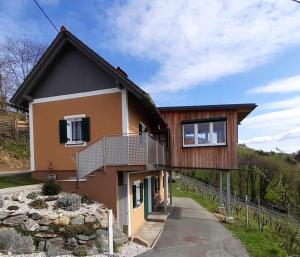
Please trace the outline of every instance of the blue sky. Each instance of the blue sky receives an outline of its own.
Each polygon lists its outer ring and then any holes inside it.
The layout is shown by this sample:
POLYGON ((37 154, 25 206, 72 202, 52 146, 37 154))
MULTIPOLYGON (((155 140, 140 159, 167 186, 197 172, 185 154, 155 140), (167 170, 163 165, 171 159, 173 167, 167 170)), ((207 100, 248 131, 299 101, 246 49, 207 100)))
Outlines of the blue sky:
MULTIPOLYGON (((90 0, 39 0, 39 2, 53 20, 58 28, 63 25, 111 63, 124 69, 132 80, 149 92, 158 106, 175 105, 192 105, 254 102, 260 106, 241 124, 239 132, 239 141, 255 148, 267 150, 281 149, 287 152, 300 150, 300 5, 290 0, 255 0, 251 1, 229 0, 151 0, 122 0, 118 1, 90 0)), ((57 34, 36 6, 32 0, 14 0, 8 1, 0 0, 0 43, 5 41, 6 36, 36 38, 49 44, 57 34)))

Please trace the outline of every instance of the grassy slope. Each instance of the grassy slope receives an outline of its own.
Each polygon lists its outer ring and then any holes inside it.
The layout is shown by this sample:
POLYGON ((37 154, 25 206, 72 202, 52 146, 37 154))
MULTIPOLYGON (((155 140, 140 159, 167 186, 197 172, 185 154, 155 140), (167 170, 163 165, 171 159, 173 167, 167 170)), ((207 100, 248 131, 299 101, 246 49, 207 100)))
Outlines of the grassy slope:
MULTIPOLYGON (((287 256, 284 250, 281 249, 280 244, 280 240, 278 236, 274 233, 266 229, 263 233, 258 231, 258 229, 254 226, 258 226, 255 224, 250 224, 252 228, 247 229, 245 225, 244 217, 240 215, 240 219, 235 219, 235 224, 224 224, 226 228, 230 230, 241 240, 248 250, 252 257, 280 257, 287 256)), ((188 197, 193 199, 207 209, 212 212, 217 212, 217 206, 212 203, 207 199, 203 198, 196 193, 192 191, 188 191, 181 189, 179 183, 177 183, 172 185, 172 192, 173 196, 178 197, 188 197)))
POLYGON ((28 185, 33 184, 40 183, 37 181, 32 179, 29 174, 27 175, 23 175, 4 177, 0 177, 0 189, 4 188, 20 186, 28 185))

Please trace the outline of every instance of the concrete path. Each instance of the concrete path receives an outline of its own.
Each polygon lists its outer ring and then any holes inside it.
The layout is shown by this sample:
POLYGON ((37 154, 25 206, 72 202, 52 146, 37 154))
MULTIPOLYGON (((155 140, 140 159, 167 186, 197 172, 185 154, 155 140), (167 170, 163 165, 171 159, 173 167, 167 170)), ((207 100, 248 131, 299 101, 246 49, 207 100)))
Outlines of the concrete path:
POLYGON ((32 184, 34 185, 29 185, 13 187, 6 188, 0 189, 0 195, 4 195, 8 194, 17 193, 21 192, 25 190, 34 191, 38 191, 42 189, 43 184, 32 184))
POLYGON ((33 171, 25 170, 0 170, 0 177, 14 176, 17 175, 29 174, 33 171))
POLYGON ((174 208, 172 214, 168 217, 166 225, 153 250, 152 250, 141 256, 187 257, 249 257, 249 255, 244 247, 238 239, 233 236, 231 232, 226 229, 217 219, 214 215, 209 212, 193 200, 188 198, 173 198, 174 208))

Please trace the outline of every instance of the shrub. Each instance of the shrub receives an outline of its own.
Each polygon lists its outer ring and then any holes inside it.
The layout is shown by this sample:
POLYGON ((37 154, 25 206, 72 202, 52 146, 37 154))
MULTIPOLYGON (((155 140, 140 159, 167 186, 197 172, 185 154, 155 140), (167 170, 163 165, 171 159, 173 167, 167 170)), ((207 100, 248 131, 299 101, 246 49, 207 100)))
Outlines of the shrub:
POLYGON ((44 209, 48 208, 48 204, 46 202, 41 199, 37 199, 35 200, 34 200, 30 203, 29 204, 30 207, 36 209, 44 209))
POLYGON ((8 205, 7 210, 12 211, 18 210, 20 208, 17 206, 9 206, 8 205))
POLYGON ((37 198, 37 193, 33 192, 29 193, 28 193, 26 197, 28 199, 29 199, 33 200, 37 198))
POLYGON ((57 203, 59 208, 69 211, 75 211, 79 209, 81 204, 81 197, 79 196, 80 195, 67 193, 62 196, 62 197, 58 199, 57 203))
POLYGON ((44 195, 56 195, 60 193, 61 192, 61 188, 60 183, 59 185, 56 181, 52 180, 50 180, 45 183, 44 184, 42 188, 42 191, 44 195))
POLYGON ((64 231, 62 233, 64 236, 65 237, 69 238, 74 237, 79 234, 84 234, 82 235, 90 236, 94 234, 95 234, 96 230, 88 226, 83 224, 84 225, 69 225, 64 227, 64 231))
POLYGON ((89 205, 93 204, 95 202, 87 195, 83 195, 81 199, 81 203, 89 205))
POLYGON ((86 246, 82 245, 78 245, 80 246, 76 247, 75 251, 73 252, 74 256, 85 256, 87 255, 87 251, 86 246))

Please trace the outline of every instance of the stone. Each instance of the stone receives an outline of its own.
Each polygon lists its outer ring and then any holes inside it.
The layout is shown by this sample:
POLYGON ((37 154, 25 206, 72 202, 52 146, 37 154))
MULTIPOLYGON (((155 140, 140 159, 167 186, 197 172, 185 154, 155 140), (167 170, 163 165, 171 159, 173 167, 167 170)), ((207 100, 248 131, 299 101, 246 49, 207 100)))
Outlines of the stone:
POLYGON ((55 219, 59 218, 59 214, 55 213, 53 213, 49 215, 49 217, 51 220, 55 220, 55 219))
POLYGON ((83 225, 85 221, 84 217, 81 215, 74 217, 71 221, 71 225, 83 225))
POLYGON ((42 217, 41 219, 37 220, 37 223, 40 225, 46 225, 46 226, 52 223, 52 221, 47 217, 42 217))
POLYGON ((76 234, 76 238, 81 241, 86 241, 90 240, 95 239, 96 235, 94 234, 89 236, 81 234, 77 235, 76 234))
POLYGON ((1 209, 4 205, 4 200, 2 196, 0 196, 0 207, 1 209))
POLYGON ((87 223, 92 223, 96 222, 96 220, 95 216, 91 215, 87 215, 84 219, 84 222, 87 223))
POLYGON ((114 235, 113 241, 115 246, 117 246, 117 247, 124 244, 128 242, 128 238, 127 235, 121 232, 117 232, 115 233, 114 231, 113 237, 114 235))
POLYGON ((59 238, 49 239, 46 243, 46 250, 47 256, 53 256, 66 255, 70 253, 70 252, 65 249, 64 246, 64 240, 62 238, 58 237, 59 238))
POLYGON ((9 252, 14 255, 18 254, 27 253, 29 254, 34 252, 35 248, 34 243, 32 237, 28 236, 24 236, 20 234, 19 234, 12 228, 5 228, 0 230, 0 252, 4 252, 8 253, 9 252))
POLYGON ((35 234, 32 236, 39 238, 56 238, 58 235, 54 233, 42 232, 40 232, 35 234))
POLYGON ((74 237, 70 237, 72 238, 68 238, 67 243, 64 245, 66 245, 66 249, 70 251, 74 251, 77 247, 78 246, 77 239, 74 237))
POLYGON ((50 226, 39 226, 36 230, 36 231, 41 232, 47 232, 45 231, 53 232, 53 230, 48 227, 50 226))
POLYGON ((97 247, 93 244, 92 246, 87 249, 88 255, 88 256, 90 255, 94 256, 92 255, 98 255, 99 252, 98 251, 97 247))
POLYGON ((98 249, 99 252, 108 252, 109 248, 108 243, 108 231, 103 229, 100 229, 96 231, 96 235, 95 244, 98 249))
POLYGON ((40 214, 38 213, 33 213, 29 214, 29 217, 34 220, 38 220, 42 218, 40 214))
POLYGON ((9 213, 4 211, 0 211, 0 220, 2 220, 8 217, 9 213))
POLYGON ((32 219, 28 219, 28 220, 24 222, 24 226, 26 230, 31 231, 35 231, 39 226, 39 224, 35 221, 32 219))
POLYGON ((62 216, 52 222, 56 225, 59 225, 64 226, 69 225, 70 221, 70 217, 69 217, 65 215, 62 216))
POLYGON ((78 244, 84 245, 87 244, 87 241, 78 240, 78 244))
POLYGON ((37 251, 40 252, 46 251, 45 250, 46 240, 40 240, 38 243, 37 247, 37 251))
POLYGON ((13 201, 24 202, 24 200, 23 193, 21 192, 17 192, 19 193, 15 193, 12 197, 12 199, 13 201))
POLYGON ((28 218, 26 215, 21 214, 21 215, 12 216, 2 221, 3 226, 4 225, 13 226, 19 225, 24 223, 28 218))

